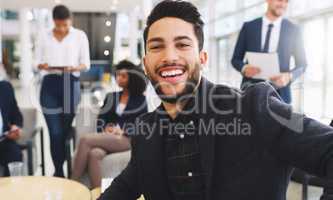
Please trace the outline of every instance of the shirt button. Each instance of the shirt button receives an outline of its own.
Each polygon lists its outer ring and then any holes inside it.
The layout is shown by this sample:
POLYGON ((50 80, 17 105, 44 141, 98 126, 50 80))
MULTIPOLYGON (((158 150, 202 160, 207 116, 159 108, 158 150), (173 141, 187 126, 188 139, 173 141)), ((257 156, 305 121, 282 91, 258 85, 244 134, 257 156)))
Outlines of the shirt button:
POLYGON ((188 176, 191 177, 193 176, 193 173, 192 172, 188 172, 188 176))
POLYGON ((179 138, 180 137, 182 139, 186 136, 184 134, 180 134, 179 138))

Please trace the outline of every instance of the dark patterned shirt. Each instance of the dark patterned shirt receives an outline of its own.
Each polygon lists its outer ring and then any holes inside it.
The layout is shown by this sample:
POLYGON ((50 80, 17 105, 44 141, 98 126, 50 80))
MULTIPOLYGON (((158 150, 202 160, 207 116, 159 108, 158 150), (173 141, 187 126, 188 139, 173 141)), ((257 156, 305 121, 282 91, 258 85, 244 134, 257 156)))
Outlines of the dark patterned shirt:
POLYGON ((198 135, 196 132, 194 120, 187 119, 191 116, 179 115, 175 120, 169 119, 164 122, 166 125, 163 129, 163 133, 165 140, 165 153, 166 167, 169 187, 171 192, 176 200, 203 200, 205 195, 205 183, 204 185, 205 175, 202 171, 201 163, 198 140, 198 135))

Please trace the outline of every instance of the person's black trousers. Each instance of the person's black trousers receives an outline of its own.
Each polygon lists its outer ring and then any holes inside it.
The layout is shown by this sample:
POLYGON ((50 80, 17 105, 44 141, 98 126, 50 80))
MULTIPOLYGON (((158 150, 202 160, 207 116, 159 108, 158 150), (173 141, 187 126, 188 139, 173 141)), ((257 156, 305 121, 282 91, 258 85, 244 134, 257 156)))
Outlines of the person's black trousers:
POLYGON ((8 163, 18 161, 22 161, 22 153, 19 145, 14 141, 9 139, 6 139, 0 142, 0 164, 4 169, 4 176, 9 176, 10 174, 9 175, 8 163))

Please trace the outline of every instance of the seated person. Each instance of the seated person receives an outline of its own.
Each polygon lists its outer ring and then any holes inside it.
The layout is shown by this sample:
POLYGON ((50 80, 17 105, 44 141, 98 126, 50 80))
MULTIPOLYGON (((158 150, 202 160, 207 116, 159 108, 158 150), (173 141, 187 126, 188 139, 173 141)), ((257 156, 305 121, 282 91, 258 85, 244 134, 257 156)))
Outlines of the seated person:
POLYGON ((97 130, 98 134, 87 134, 80 138, 78 148, 74 160, 72 176, 72 179, 77 180, 82 176, 87 168, 92 188, 100 187, 101 183, 101 171, 100 162, 107 154, 126 151, 130 149, 131 125, 133 125, 137 117, 142 114, 147 112, 147 105, 145 96, 143 94, 146 88, 146 81, 144 73, 139 67, 128 61, 122 61, 117 65, 115 66, 116 72, 116 80, 118 84, 123 90, 120 92, 109 93, 106 97, 102 108, 98 117, 97 126, 97 130), (127 125, 128 130, 125 129, 127 125))
POLYGON ((21 113, 17 105, 17 101, 16 101, 13 88, 9 82, 5 81, 0 81, 0 94, 1 98, 0 99, 0 164, 4 169, 4 176, 9 176, 8 163, 16 161, 22 161, 22 157, 21 150, 19 146, 15 141, 20 137, 22 124, 23 124, 23 118, 21 113))

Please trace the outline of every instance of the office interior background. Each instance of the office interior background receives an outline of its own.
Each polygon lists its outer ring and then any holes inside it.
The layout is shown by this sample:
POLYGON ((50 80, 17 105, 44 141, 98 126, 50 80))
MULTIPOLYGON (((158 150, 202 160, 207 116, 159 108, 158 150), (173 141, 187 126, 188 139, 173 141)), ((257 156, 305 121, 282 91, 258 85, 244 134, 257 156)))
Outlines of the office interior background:
MULTIPOLYGON (((89 38, 91 62, 91 69, 81 76, 85 88, 81 104, 85 105, 94 104, 92 96, 98 98, 98 94, 91 88, 97 85, 111 90, 117 87, 114 80, 105 75, 113 72, 112 65, 123 59, 128 59, 138 64, 144 54, 142 36, 145 20, 151 9, 158 1, 154 0, 110 0, 106 1, 100 0, 91 1, 85 0, 0 0, 0 40, 2 57, 0 61, 7 71, 8 77, 15 87, 18 101, 20 107, 31 107, 39 106, 38 99, 38 86, 40 82, 40 78, 35 68, 34 51, 36 40, 39 33, 52 27, 52 18, 51 13, 52 7, 60 3, 69 7, 74 12, 74 26, 84 30, 89 38)), ((290 0, 286 16, 294 22, 300 25, 302 29, 308 64, 305 74, 292 85, 293 105, 296 110, 325 123, 329 122, 333 117, 333 68, 330 60, 333 56, 333 0, 290 0)), ((241 76, 232 66, 230 62, 239 31, 243 23, 263 15, 267 6, 264 0, 192 0, 199 8, 206 24, 205 29, 205 48, 209 54, 209 63, 204 72, 207 78, 213 82, 226 84, 239 88, 241 76)), ((154 98, 150 106, 150 110, 157 106, 154 98)), ((51 161, 49 154, 46 149, 46 163, 51 161)), ((46 126, 41 116, 39 122, 43 126, 46 126)), ((316 190, 311 194, 315 197, 317 195, 316 190)), ((52 172, 51 168, 47 174, 52 172)), ((45 139, 47 143, 47 133, 45 139)))

